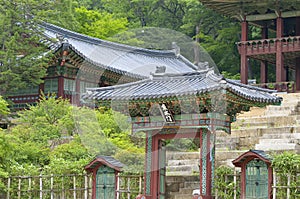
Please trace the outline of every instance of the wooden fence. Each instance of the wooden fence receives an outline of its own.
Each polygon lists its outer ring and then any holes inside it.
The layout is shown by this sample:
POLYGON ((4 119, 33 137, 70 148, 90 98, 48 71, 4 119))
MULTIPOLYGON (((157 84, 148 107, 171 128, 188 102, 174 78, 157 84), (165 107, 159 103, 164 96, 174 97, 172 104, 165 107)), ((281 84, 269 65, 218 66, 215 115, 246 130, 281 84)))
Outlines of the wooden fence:
MULTIPOLYGON (((0 187, 0 199, 77 199, 91 199, 92 191, 92 176, 88 174, 76 175, 71 174, 69 175, 51 175, 29 176, 15 176, 7 178, 0 178, 0 180, 6 187, 0 187)), ((273 176, 273 199, 293 199, 300 198, 300 173, 297 175, 281 175, 274 173, 273 176)), ((236 173, 232 175, 220 176, 216 176, 215 180, 215 199, 223 199, 225 198, 236 199, 240 198, 240 173, 236 173)), ((134 199, 139 194, 143 192, 143 177, 139 175, 124 175, 120 174, 117 179, 117 199, 134 199)))
MULTIPOLYGON (((5 186, 0 191, 0 199, 90 199, 92 194, 92 175, 88 174, 74 175, 76 174, 64 175, 55 175, 50 175, 28 176, 12 176, 8 178, 1 178, 0 180, 5 186)), ((132 199, 140 193, 142 193, 143 180, 143 176, 131 175, 117 175, 117 199, 132 199)))

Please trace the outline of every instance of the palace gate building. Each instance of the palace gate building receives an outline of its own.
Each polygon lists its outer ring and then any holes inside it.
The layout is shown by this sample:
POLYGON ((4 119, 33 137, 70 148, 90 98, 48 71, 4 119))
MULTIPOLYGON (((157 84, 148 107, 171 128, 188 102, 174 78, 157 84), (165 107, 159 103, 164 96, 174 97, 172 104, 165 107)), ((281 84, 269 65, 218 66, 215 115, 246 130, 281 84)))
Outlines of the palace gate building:
POLYGON ((165 161, 165 140, 171 139, 190 138, 199 138, 200 153, 199 154, 200 159, 199 164, 200 178, 199 185, 201 197, 205 199, 212 199, 212 192, 214 180, 215 142, 216 130, 224 130, 230 134, 231 122, 235 121, 236 114, 242 111, 248 111, 251 106, 265 106, 271 104, 281 104, 281 98, 274 95, 272 91, 239 83, 224 78, 220 75, 214 73, 213 69, 204 67, 196 71, 177 74, 166 73, 163 66, 160 66, 158 71, 149 78, 131 83, 100 88, 88 89, 87 93, 82 97, 85 99, 94 100, 98 106, 112 107, 113 110, 121 112, 130 116, 132 124, 132 129, 133 133, 140 131, 145 133, 145 143, 146 147, 145 164, 145 179, 144 194, 147 199, 162 199, 166 198, 165 181, 166 174, 165 161))
MULTIPOLYGON (((285 82, 293 80, 296 84, 296 90, 300 91, 300 0, 200 0, 204 5, 222 14, 239 20, 241 25, 241 41, 237 43, 237 45, 241 58, 241 66, 240 70, 242 83, 247 84, 248 80, 248 58, 253 59, 260 60, 261 64, 260 69, 260 83, 268 83, 268 64, 275 65, 276 71, 276 80, 277 86, 281 85, 285 82), (261 31, 261 39, 255 40, 249 40, 250 31, 249 24, 258 27, 261 31), (291 80, 289 76, 289 70, 293 74, 291 80)), ((277 89, 280 90, 279 86, 277 89)))

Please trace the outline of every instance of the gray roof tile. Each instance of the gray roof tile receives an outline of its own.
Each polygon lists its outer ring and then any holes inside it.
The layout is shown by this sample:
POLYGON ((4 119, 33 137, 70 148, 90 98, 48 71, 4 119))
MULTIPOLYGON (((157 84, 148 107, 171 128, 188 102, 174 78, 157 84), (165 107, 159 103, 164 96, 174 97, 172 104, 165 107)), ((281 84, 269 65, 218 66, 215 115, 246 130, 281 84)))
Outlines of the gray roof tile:
POLYGON ((227 79, 223 78, 223 76, 215 74, 212 70, 204 70, 190 73, 176 74, 154 75, 150 78, 135 82, 126 84, 100 88, 90 88, 84 96, 85 99, 104 100, 132 100, 147 99, 167 97, 173 97, 187 95, 196 95, 216 90, 222 90, 222 89, 230 91, 241 97, 254 102, 259 102, 271 104, 280 103, 282 99, 276 96, 274 91, 243 84, 227 79))
MULTIPOLYGON (((67 30, 51 24, 43 23, 42 26, 45 30, 45 34, 47 37, 56 39, 58 35, 64 38, 69 47, 80 55, 85 58, 86 61, 98 66, 121 74, 125 74, 141 78, 146 78, 150 76, 150 72, 154 72, 157 66, 166 66, 166 73, 176 73, 191 72, 195 71, 197 67, 181 55, 176 56, 174 52, 170 50, 150 50, 107 41, 91 37, 67 30)), ((56 48, 60 48, 63 42, 57 42, 56 48)))

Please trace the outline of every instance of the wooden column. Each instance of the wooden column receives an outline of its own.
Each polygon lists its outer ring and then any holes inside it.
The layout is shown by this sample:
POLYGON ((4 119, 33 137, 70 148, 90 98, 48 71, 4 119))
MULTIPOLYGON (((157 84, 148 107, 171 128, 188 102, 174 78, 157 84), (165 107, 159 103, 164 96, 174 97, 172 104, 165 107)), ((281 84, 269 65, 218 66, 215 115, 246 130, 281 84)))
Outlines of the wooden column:
POLYGON ((159 186, 158 188, 159 182, 159 158, 158 160, 159 145, 158 140, 159 142, 158 136, 154 135, 158 132, 151 131, 147 131, 146 138, 146 150, 145 171, 145 177, 144 175, 145 182, 144 191, 146 198, 147 199, 155 199, 158 197, 159 191, 159 186))
POLYGON ((205 129, 201 129, 200 134, 200 160, 199 165, 200 177, 200 194, 202 198, 203 199, 211 199, 213 198, 212 193, 213 180, 214 162, 215 155, 214 154, 214 146, 212 143, 211 145, 212 141, 214 135, 210 133, 211 132, 205 129))
MULTIPOLYGON (((41 94, 44 93, 44 89, 45 85, 46 84, 43 83, 39 84, 39 92, 38 90, 39 96, 43 95, 41 94)), ((44 81, 45 81, 45 80, 44 79, 44 81)))
MULTIPOLYGON (((296 67, 295 73, 297 74, 295 74, 296 78, 295 76, 296 82, 296 91, 300 91, 300 57, 297 57, 296 60, 295 68, 296 67)), ((296 20, 296 36, 300 36, 300 17, 297 17, 296 20)))
POLYGON ((63 76, 59 76, 58 79, 58 90, 57 97, 64 97, 64 77, 63 76))
MULTIPOLYGON (((241 66, 240 71, 241 77, 241 81, 243 84, 247 84, 248 82, 248 62, 246 52, 247 54, 247 45, 242 43, 240 52, 241 56, 241 66)), ((247 41, 248 39, 248 22, 246 21, 242 21, 241 24, 241 41, 247 41)))
MULTIPOLYGON (((268 66, 268 62, 266 61, 261 61, 260 76, 260 83, 267 83, 268 66)), ((265 25, 262 29, 262 39, 267 39, 268 37, 268 29, 265 25)))
POLYGON ((276 44, 276 82, 284 82, 286 77, 284 66, 284 59, 282 51, 282 43, 279 41, 277 40, 280 39, 283 35, 283 18, 279 17, 278 17, 276 21, 276 35, 277 39, 276 44))

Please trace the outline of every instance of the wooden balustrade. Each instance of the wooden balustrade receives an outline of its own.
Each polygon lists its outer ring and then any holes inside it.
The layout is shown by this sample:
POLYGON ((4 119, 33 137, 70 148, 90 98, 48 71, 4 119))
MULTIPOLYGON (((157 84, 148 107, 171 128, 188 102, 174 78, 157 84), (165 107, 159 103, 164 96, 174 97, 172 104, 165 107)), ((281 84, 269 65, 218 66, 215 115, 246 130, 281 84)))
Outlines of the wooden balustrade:
POLYGON ((250 55, 267 54, 276 53, 277 43, 279 42, 282 47, 282 52, 289 52, 300 51, 300 36, 294 36, 292 37, 288 37, 276 38, 268 39, 254 40, 237 42, 239 52, 241 53, 241 48, 246 45, 247 46, 246 51, 246 55, 250 55))

